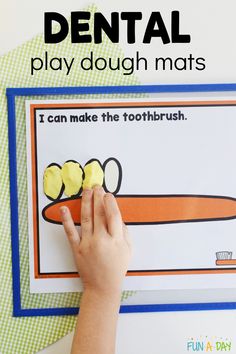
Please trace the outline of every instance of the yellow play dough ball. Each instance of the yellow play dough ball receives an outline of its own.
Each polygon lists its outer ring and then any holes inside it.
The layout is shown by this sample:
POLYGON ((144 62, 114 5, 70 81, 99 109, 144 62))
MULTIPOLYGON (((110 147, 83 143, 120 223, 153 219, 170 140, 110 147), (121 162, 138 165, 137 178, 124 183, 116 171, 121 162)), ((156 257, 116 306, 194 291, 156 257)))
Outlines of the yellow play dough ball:
POLYGON ((58 199, 60 196, 62 190, 63 182, 62 183, 61 169, 60 167, 56 165, 52 165, 52 166, 47 167, 44 173, 43 183, 44 193, 50 198, 54 200, 58 199))
POLYGON ((64 192, 66 196, 70 197, 74 195, 78 194, 82 186, 83 178, 83 171, 79 163, 71 161, 67 161, 62 167, 62 177, 65 187, 65 188, 64 192))
POLYGON ((102 168, 98 161, 95 160, 85 165, 84 170, 85 177, 84 178, 83 185, 83 189, 89 188, 90 189, 97 185, 103 186, 104 173, 102 168))

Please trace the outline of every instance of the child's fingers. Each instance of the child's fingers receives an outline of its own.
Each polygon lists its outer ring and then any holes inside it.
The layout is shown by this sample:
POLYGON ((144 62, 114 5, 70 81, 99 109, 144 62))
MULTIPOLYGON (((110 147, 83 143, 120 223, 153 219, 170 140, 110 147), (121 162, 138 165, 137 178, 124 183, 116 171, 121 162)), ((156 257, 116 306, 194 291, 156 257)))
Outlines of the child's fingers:
POLYGON ((83 237, 90 236, 92 236, 93 232, 93 214, 92 207, 93 191, 89 189, 85 189, 82 194, 81 213, 81 233, 83 237))
POLYGON ((72 246, 77 245, 80 243, 80 237, 74 223, 73 219, 72 219, 70 211, 67 207, 63 206, 60 209, 60 210, 62 221, 66 235, 67 235, 68 239, 72 246))
POLYGON ((104 197, 104 203, 107 225, 109 234, 113 236, 118 236, 118 237, 122 235, 123 228, 123 224, 121 216, 120 211, 115 198, 111 193, 107 193, 104 197))
POLYGON ((103 234, 106 229, 106 218, 104 206, 104 197, 105 193, 102 187, 98 186, 97 185, 94 189, 94 230, 95 234, 100 233, 102 230, 103 234))

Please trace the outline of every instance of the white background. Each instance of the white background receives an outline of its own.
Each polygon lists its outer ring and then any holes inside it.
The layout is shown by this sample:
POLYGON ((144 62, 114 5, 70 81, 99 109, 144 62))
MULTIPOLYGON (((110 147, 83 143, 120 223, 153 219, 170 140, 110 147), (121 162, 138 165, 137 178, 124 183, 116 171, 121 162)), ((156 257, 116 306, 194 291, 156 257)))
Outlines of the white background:
MULTIPOLYGON (((98 158, 102 164, 108 158, 113 156, 119 160, 123 169, 123 177, 119 194, 137 195, 180 194, 213 195, 236 197, 236 166, 231 160, 236 147, 234 138, 236 107, 215 107, 123 108, 56 110, 38 110, 36 116, 39 211, 39 235, 41 271, 46 273, 75 271, 72 254, 62 227, 47 222, 42 218, 41 211, 50 202, 43 193, 43 175, 46 167, 52 163, 62 164, 68 160, 77 160, 83 167, 90 158, 98 158), (123 118, 124 112, 135 114, 144 112, 172 114, 179 111, 183 114, 186 120, 176 121, 138 121, 125 122, 123 118), (80 115, 86 112, 91 115, 97 114, 98 122, 70 122, 70 115, 80 115), (120 118, 119 122, 102 122, 101 114, 108 111, 111 115, 118 114, 120 118), (61 115, 67 116, 67 121, 59 123, 48 121, 47 117, 57 117, 61 115), (44 123, 40 123, 42 113, 44 117, 44 123)), ((235 220, 201 223, 186 223, 166 225, 149 225, 129 226, 131 235, 133 235, 133 256, 129 270, 215 268, 216 252, 229 249, 235 257, 235 220)), ((186 275, 160 277, 156 276, 126 277, 123 290, 143 290, 184 289, 232 287, 236 279, 235 275, 213 274, 206 274, 200 276, 186 275)), ((31 292, 81 291, 77 279, 44 279, 36 280, 31 276, 31 292)), ((193 96, 188 100, 219 100, 217 98, 193 96)), ((32 210, 31 199, 31 187, 29 183, 29 210, 32 210)), ((29 128, 30 118, 27 114, 28 139, 30 143, 29 128)), ((31 149, 28 145, 28 162, 31 163, 31 149)), ((176 98, 172 97, 170 101, 181 100, 180 96, 176 98)), ((31 259, 31 275, 34 268, 33 260, 31 259)), ((32 241, 30 256, 34 255, 32 241)), ((29 225, 32 217, 29 213, 29 225)), ((33 231, 29 236, 33 240, 33 231)), ((27 101, 28 113, 30 103, 27 101)), ((169 99, 161 97, 161 101, 169 99)))
MULTIPOLYGON (((236 5, 235 0, 222 1, 218 0, 200 0, 196 2, 185 0, 158 0, 147 0, 143 2, 135 0, 121 0, 117 1, 97 0, 96 3, 103 13, 114 11, 142 11, 148 13, 152 11, 160 11, 167 19, 171 10, 179 10, 181 14, 181 24, 183 31, 189 32, 192 36, 192 44, 184 45, 172 45, 164 46, 156 42, 151 45, 144 47, 138 44, 126 45, 123 41, 121 45, 127 56, 138 50, 145 51, 145 55, 153 56, 154 52, 161 56, 187 56, 191 52, 197 56, 204 56, 207 60, 207 69, 202 72, 166 72, 154 73, 150 71, 138 73, 141 83, 181 83, 236 82, 236 74, 235 65, 236 61, 235 38, 235 19, 236 5)), ((211 312, 137 314, 121 315, 119 320, 117 354, 182 354, 186 352, 186 342, 190 335, 197 339, 201 336, 232 338, 233 344, 232 353, 236 353, 235 329, 236 325, 236 311, 211 312)), ((40 2, 27 0, 16 1, 12 0, 5 1, 0 0, 0 53, 3 54, 30 39, 43 31, 43 11, 57 11, 69 15, 70 11, 74 11, 88 5, 88 1, 69 0, 65 2, 61 0, 41 0, 40 2)), ((43 352, 47 354, 65 354, 70 352, 70 345, 71 337, 67 337, 43 352)))

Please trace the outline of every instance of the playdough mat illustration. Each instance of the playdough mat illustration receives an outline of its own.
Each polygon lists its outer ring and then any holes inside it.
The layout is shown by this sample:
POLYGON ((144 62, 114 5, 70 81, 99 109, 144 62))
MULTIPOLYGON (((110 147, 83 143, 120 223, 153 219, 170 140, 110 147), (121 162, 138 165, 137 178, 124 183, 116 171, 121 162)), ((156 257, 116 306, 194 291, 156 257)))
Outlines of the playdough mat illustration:
POLYGON ((133 257, 124 284, 125 290, 189 289, 210 288, 232 288, 236 282, 236 165, 235 161, 236 141, 236 99, 231 97, 201 96, 181 98, 172 96, 159 98, 102 100, 37 100, 26 101, 29 236, 30 258, 30 278, 31 292, 63 292, 81 290, 82 285, 74 264, 72 254, 61 223, 59 211, 60 206, 67 205, 70 209, 76 224, 80 225, 81 192, 84 188, 99 184, 116 196, 124 221, 129 227, 133 242, 133 257))

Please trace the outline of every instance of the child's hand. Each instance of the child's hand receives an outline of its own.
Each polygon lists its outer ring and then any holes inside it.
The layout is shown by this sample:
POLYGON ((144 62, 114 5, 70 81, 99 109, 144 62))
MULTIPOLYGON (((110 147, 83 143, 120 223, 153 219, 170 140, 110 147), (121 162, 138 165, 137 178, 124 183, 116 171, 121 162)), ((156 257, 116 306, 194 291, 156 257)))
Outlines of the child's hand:
POLYGON ((72 219, 69 209, 66 207, 61 207, 61 215, 64 228, 72 248, 73 253, 76 264, 84 285, 84 290, 94 290, 97 292, 113 293, 121 290, 122 285, 122 281, 127 271, 131 253, 131 244, 127 228, 123 222, 121 216, 117 203, 113 195, 109 193, 105 194, 102 187, 96 187, 92 190, 84 190, 82 195, 81 216, 81 227, 79 233, 77 230, 72 219))

